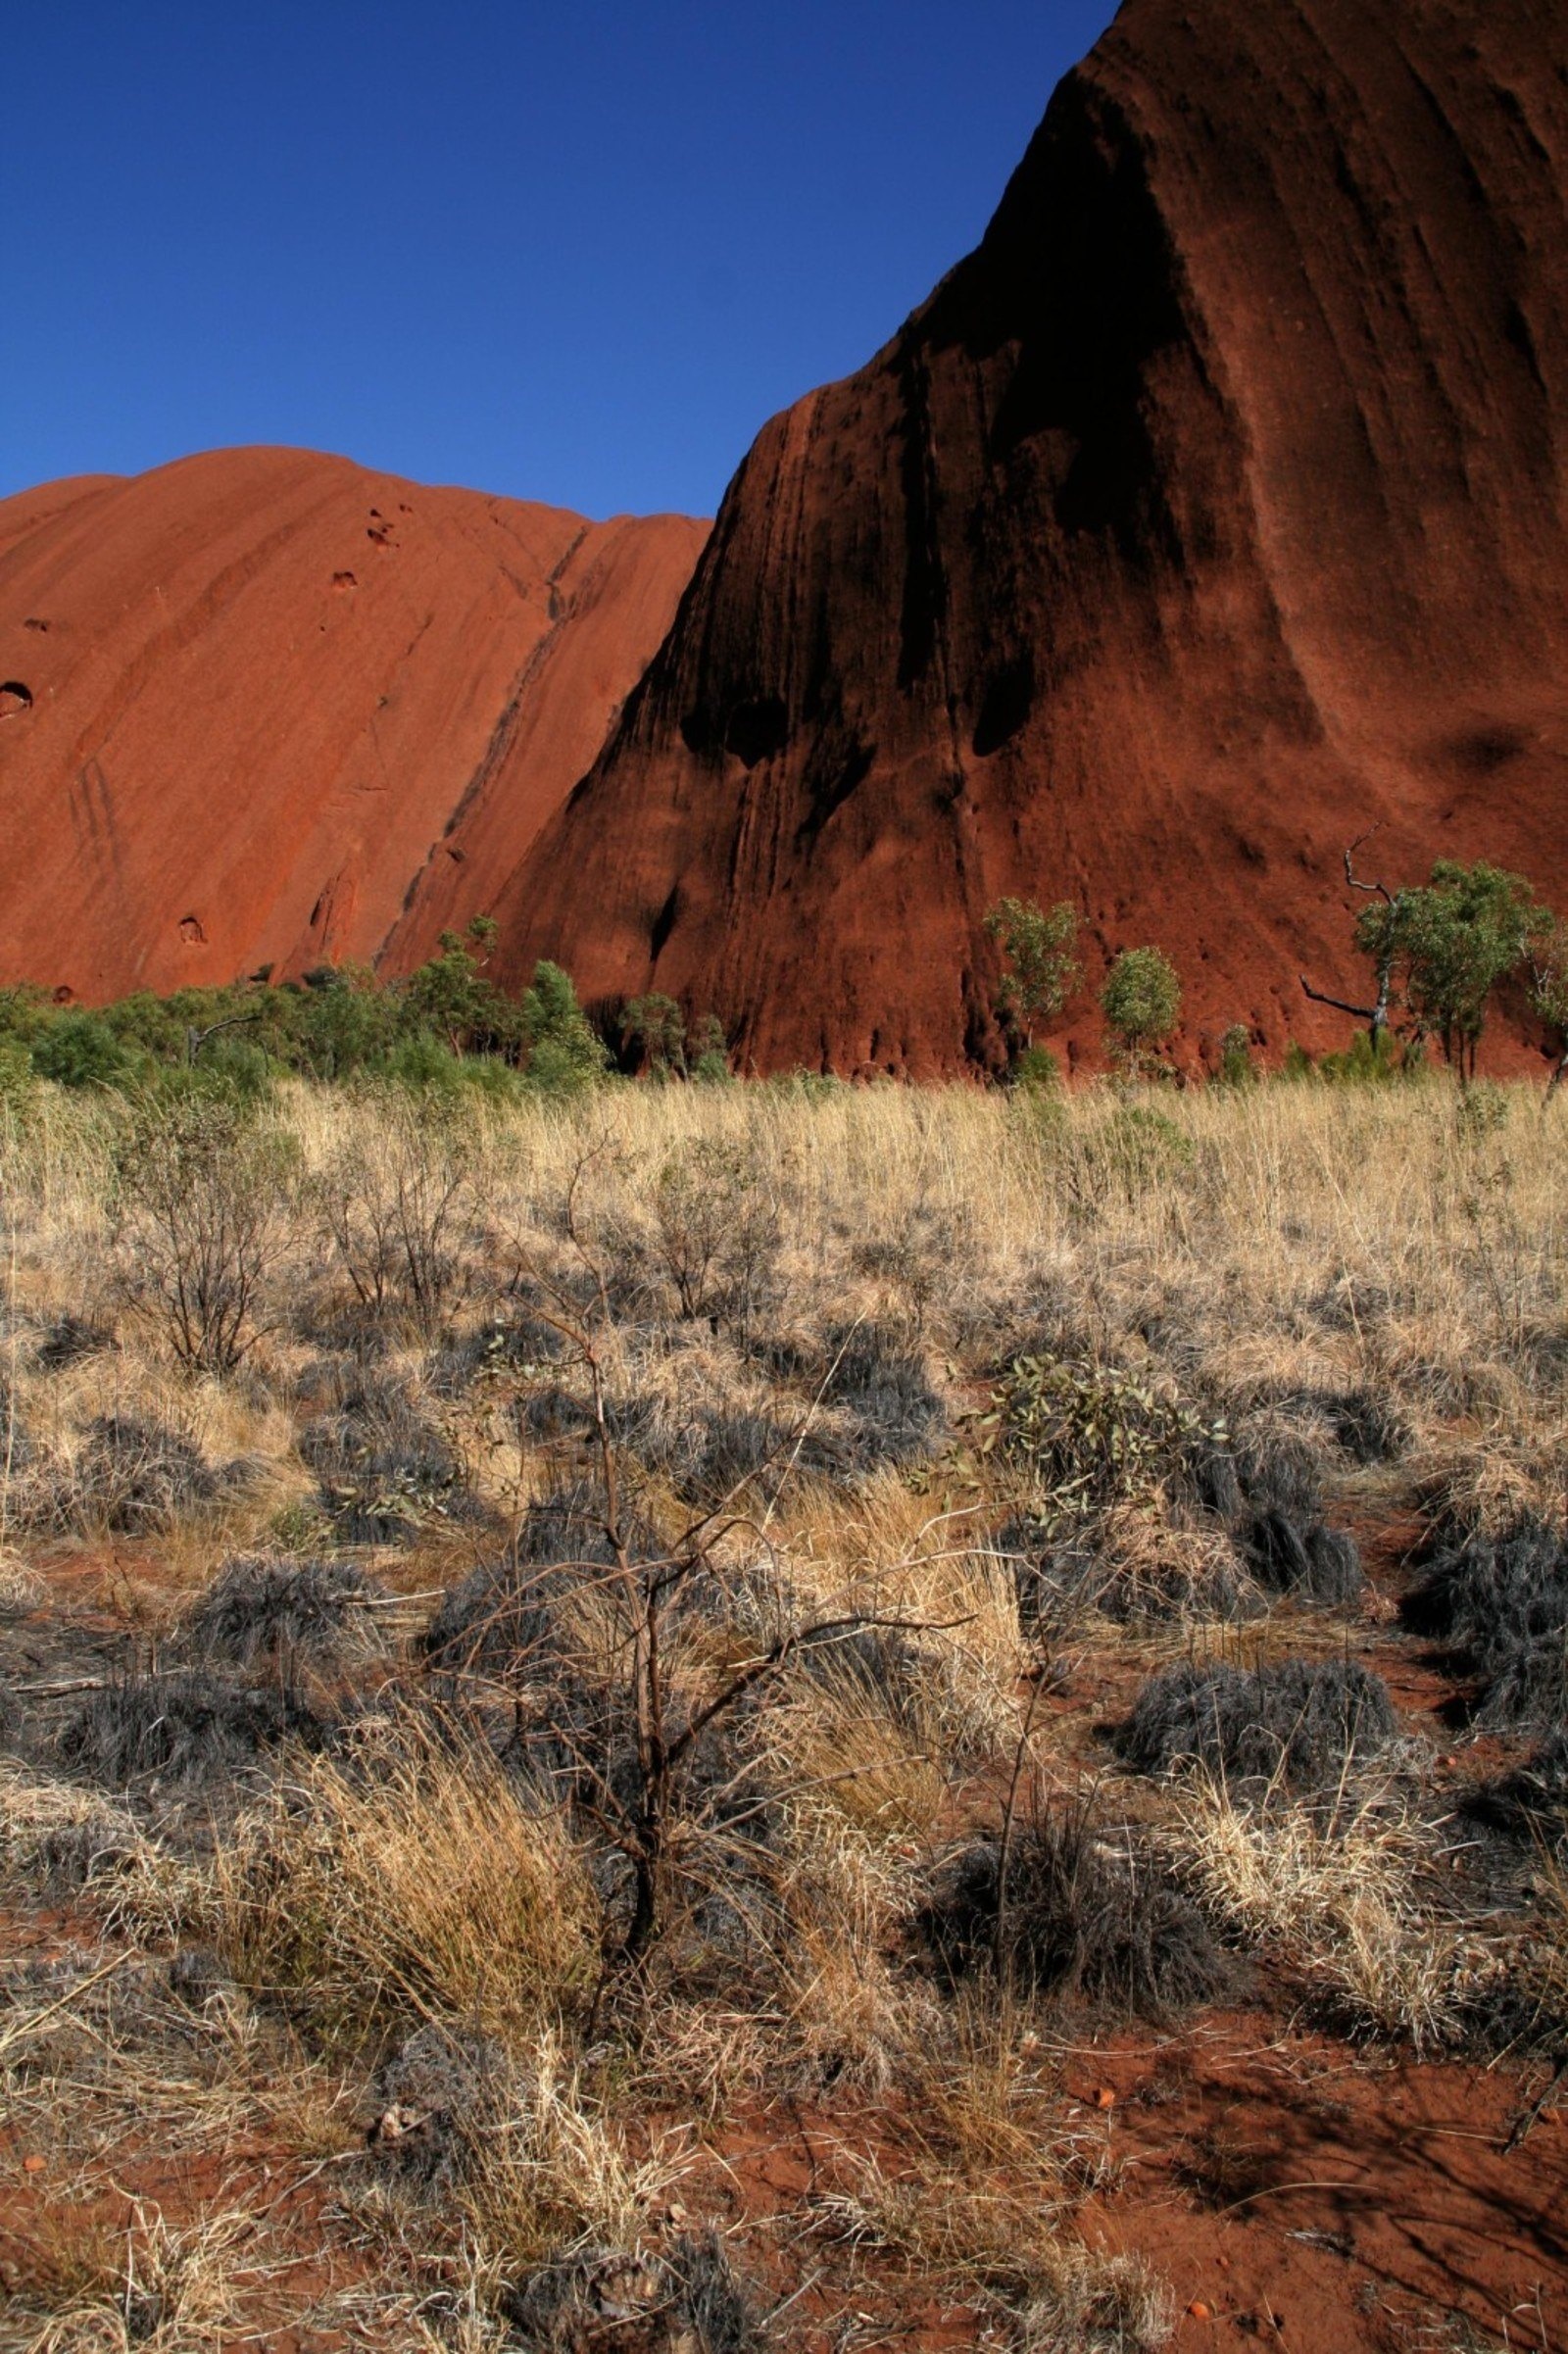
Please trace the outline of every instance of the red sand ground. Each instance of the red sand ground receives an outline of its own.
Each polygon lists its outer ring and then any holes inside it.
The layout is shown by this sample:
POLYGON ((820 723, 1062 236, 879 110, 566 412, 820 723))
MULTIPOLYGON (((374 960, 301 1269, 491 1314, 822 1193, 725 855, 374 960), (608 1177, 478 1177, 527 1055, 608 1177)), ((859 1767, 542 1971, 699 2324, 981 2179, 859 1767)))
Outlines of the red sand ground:
POLYGON ((286 449, 215 452, 129 480, 96 477, 50 485, 0 505, 0 979, 33 979, 90 999, 383 954, 394 970, 428 952, 439 929, 480 908, 570 789, 668 623, 708 527, 674 515, 591 524, 568 512, 402 481, 335 458, 286 449), (489 802, 498 753, 508 759, 505 806, 489 802))

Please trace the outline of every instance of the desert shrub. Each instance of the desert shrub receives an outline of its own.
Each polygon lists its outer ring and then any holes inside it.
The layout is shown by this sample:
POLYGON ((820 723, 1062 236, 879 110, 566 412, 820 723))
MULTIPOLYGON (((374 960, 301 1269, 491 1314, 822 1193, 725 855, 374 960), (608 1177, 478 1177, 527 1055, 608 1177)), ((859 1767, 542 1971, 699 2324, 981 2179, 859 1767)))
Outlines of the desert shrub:
POLYGON ((1552 1732, 1568 1721, 1568 1546, 1562 1529, 1527 1513, 1498 1535, 1480 1530, 1442 1549, 1406 1604, 1406 1619, 1417 1631, 1441 1638, 1466 1661, 1481 1683, 1475 1721, 1487 1730, 1530 1726, 1552 1732))
POLYGON ((294 1160, 292 1143, 228 1091, 204 1090, 150 1099, 139 1106, 117 1148, 113 1209, 122 1287, 128 1302, 160 1328, 181 1364, 193 1372, 231 1373, 253 1343, 262 1289, 288 1243, 284 1212, 294 1160))
POLYGON ((1398 1734, 1398 1721, 1383 1680, 1357 1662, 1340 1658, 1317 1664, 1296 1659, 1246 1671, 1229 1664, 1181 1664, 1157 1673, 1142 1686, 1130 1716, 1117 1730, 1113 1743, 1123 1762, 1143 1774, 1163 1775, 1182 1765, 1199 1765, 1229 1785, 1273 1784, 1306 1791, 1330 1789, 1348 1772, 1386 1749, 1398 1734))
POLYGON ((918 1924, 944 1974, 954 1981, 998 1963, 1016 1988, 1038 1996, 1080 1996, 1115 2015, 1154 2017, 1218 1994, 1230 1976, 1228 1964, 1200 1909, 1128 1836, 1102 1837, 1085 1808, 1038 1805, 1015 1826, 1006 1860, 1005 1910, 1002 1906, 1003 1841, 994 1838, 966 1844, 946 1866, 918 1924))
POLYGON ((1013 1361, 980 1424, 983 1452, 997 1450, 1028 1471, 1042 1497, 1040 1516, 1045 1523, 1082 1519, 1116 1504, 1149 1498, 1163 1481, 1182 1478, 1195 1451, 1224 1448, 1223 1425, 1205 1425, 1195 1410, 1115 1369, 1024 1355, 1013 1361))
POLYGON ((117 1412, 96 1418, 87 1429, 71 1471, 55 1492, 55 1513, 64 1524, 84 1530, 102 1529, 131 1535, 160 1534, 171 1529, 184 1512, 214 1500, 224 1484, 191 1437, 157 1420, 117 1412))
POLYGON ((706 1140, 689 1145, 671 1156, 660 1172, 653 1198, 655 1251, 682 1318, 733 1324, 745 1333, 764 1306, 777 1304, 782 1233, 778 1201, 760 1158, 747 1149, 706 1140))
POLYGON ((433 1519, 471 1518, 478 1512, 464 1466, 447 1436, 421 1414, 406 1390, 393 1383, 368 1380, 350 1394, 337 1413, 318 1416, 306 1425, 299 1442, 301 1455, 318 1479, 322 1503, 342 1541, 355 1544, 400 1545, 412 1542, 421 1525, 433 1519))
POLYGON ((228 1561, 186 1618, 183 1631, 194 1650, 207 1657, 246 1667, 262 1658, 307 1658, 321 1660, 371 1654, 384 1646, 369 1605, 385 1594, 385 1589, 352 1564, 327 1560, 287 1561, 264 1556, 245 1556, 228 1561))
POLYGON ((378 1098, 373 1146, 358 1141, 337 1152, 311 1189, 324 1240, 348 1278, 359 1303, 377 1316, 397 1306, 426 1330, 433 1329, 462 1286, 466 1272, 461 1249, 474 1202, 471 1135, 444 1105, 416 1098, 378 1098))
POLYGON ((204 1671, 131 1676, 114 1680, 84 1702, 64 1726, 57 1744, 61 1763, 115 1788, 155 1776, 166 1786, 190 1786, 231 1778, 285 1741, 310 1742, 321 1739, 322 1723, 300 1695, 277 1686, 255 1688, 227 1683, 204 1671))

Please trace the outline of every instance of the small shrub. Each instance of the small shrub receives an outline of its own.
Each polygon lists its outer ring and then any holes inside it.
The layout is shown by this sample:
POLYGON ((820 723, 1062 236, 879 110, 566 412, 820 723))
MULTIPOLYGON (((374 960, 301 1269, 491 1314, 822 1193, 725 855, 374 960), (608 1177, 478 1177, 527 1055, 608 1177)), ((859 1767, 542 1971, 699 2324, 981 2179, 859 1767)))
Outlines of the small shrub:
POLYGON ((294 1160, 289 1143, 230 1092, 205 1090, 154 1099, 141 1106, 117 1151, 114 1212, 125 1298, 161 1329, 180 1363, 190 1372, 231 1373, 254 1343, 262 1289, 288 1243, 283 1213, 294 1160))
POLYGON ((701 1140, 668 1158, 659 1176, 653 1203, 657 1253, 683 1320, 707 1317, 715 1325, 729 1322, 747 1331, 764 1306, 777 1303, 782 1237, 778 1204, 759 1159, 744 1148, 701 1140))
POLYGON ((1101 995, 1102 1007, 1118 1055, 1135 1076, 1147 1069, 1155 1054, 1169 1042, 1181 1019, 1182 994, 1179 976, 1168 958, 1157 948, 1146 947, 1123 951, 1113 962, 1101 995))
POLYGON ((371 1654, 385 1646, 369 1607, 386 1590, 353 1565, 329 1560, 288 1561, 250 1555, 226 1562, 185 1621, 185 1635, 193 1649, 206 1657, 247 1667, 261 1659, 308 1658, 318 1661, 371 1654))
POLYGON ((1116 1504, 1148 1499, 1164 1480, 1180 1477, 1197 1449, 1224 1447, 1223 1425, 1205 1425, 1192 1409, 1116 1370, 1033 1356, 1015 1358, 980 1425, 985 1452, 996 1448, 1028 1471, 1042 1494, 1041 1521, 1080 1520, 1116 1504))
MULTIPOLYGON (((1016 1826, 1007 1860, 1006 1902, 1001 1933, 1003 1968, 1017 1988, 1035 1995, 1078 1995, 1115 2015, 1156 2018, 1217 1994, 1230 1971, 1200 1910, 1132 1841, 1100 1838, 1083 1808, 1039 1808, 1016 1826)), ((1001 1904, 1002 1841, 990 1839, 967 1846, 949 1864, 919 1924, 945 1973, 954 1980, 996 1964, 1001 1904)))
POLYGON ((591 1492, 572 1489, 531 1504, 521 1520, 514 1543, 499 1560, 479 1565, 447 1594, 421 1639, 421 1649, 431 1666, 445 1673, 503 1679, 553 1670, 561 1659, 555 1612, 571 1585, 570 1571, 606 1571, 614 1559, 591 1492))
POLYGON ((1114 1745, 1124 1764, 1149 1775, 1166 1775, 1179 1766, 1199 1765, 1229 1785, 1274 1784, 1306 1791, 1330 1789, 1349 1770, 1379 1754, 1398 1736, 1398 1722, 1384 1681, 1353 1660, 1334 1660, 1317 1664, 1295 1660, 1248 1671, 1229 1665, 1179 1664, 1149 1678, 1138 1694, 1130 1718, 1116 1731, 1114 1745))

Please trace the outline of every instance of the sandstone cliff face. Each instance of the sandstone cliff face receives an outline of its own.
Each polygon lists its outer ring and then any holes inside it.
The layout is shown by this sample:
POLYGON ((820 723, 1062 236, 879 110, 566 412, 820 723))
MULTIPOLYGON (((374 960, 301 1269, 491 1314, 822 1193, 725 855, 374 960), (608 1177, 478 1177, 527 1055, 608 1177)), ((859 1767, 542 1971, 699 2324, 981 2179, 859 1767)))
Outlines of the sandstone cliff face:
MULTIPOLYGON (((721 1015, 754 1062, 927 1072, 997 1054, 983 909, 1004 891, 1075 900, 1086 920, 1092 979, 1117 947, 1158 941, 1187 977, 1191 1053, 1234 1019, 1321 1045, 1347 1026, 1306 1006, 1296 976, 1353 985, 1343 846, 1377 822, 1376 864, 1413 878, 1438 855, 1494 857, 1568 902, 1568 12, 1552 0, 1128 0, 1109 34, 1057 92, 983 243, 865 369, 770 422, 737 474, 676 622, 602 756, 501 895, 512 970, 559 955, 591 999, 658 987, 721 1015)), ((1073 1053, 1094 1051, 1088 992, 1061 1031, 1073 1053)))
POLYGON ((258 449, 213 453, 130 480, 97 477, 51 485, 0 504, 0 980, 29 978, 88 998, 225 980, 269 963, 280 976, 324 959, 376 958, 399 970, 428 952, 440 927, 481 909, 578 777, 667 626, 708 527, 677 516, 590 524, 564 511, 416 485, 311 452, 258 449), (488 815, 483 860, 466 858, 465 832, 483 812, 498 747, 511 752, 506 809, 488 815))

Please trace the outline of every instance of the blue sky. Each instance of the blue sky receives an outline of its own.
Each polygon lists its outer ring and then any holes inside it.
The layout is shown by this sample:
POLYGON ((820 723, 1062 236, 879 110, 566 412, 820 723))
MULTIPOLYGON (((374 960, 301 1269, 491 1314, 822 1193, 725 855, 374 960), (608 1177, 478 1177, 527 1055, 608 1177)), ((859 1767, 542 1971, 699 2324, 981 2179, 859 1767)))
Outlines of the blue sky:
POLYGON ((0 323, 0 495, 69 472, 136 470, 199 449, 243 442, 303 443, 415 476, 553 501, 595 515, 670 508, 710 513, 754 433, 773 410, 864 360, 980 233, 1059 75, 1091 45, 1113 12, 1110 0, 806 0, 786 9, 702 0, 450 0, 447 8, 327 0, 52 0, 7 16, 0 213, 8 231, 0 323))

